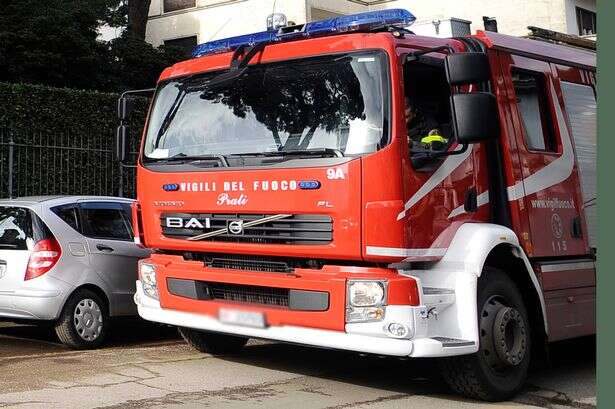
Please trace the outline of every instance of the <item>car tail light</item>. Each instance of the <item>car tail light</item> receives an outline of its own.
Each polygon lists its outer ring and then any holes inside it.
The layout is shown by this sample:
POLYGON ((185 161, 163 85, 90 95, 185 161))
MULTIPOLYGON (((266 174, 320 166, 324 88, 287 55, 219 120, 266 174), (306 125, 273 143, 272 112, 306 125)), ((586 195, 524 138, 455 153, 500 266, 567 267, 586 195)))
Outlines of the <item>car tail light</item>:
POLYGON ((143 228, 141 208, 139 202, 134 202, 131 204, 132 218, 132 225, 134 237, 134 241, 136 245, 143 248, 145 247, 143 235, 143 228))
POLYGON ((38 241, 35 245, 30 256, 25 276, 25 280, 33 279, 46 273, 54 267, 61 255, 61 247, 55 238, 51 237, 38 241))

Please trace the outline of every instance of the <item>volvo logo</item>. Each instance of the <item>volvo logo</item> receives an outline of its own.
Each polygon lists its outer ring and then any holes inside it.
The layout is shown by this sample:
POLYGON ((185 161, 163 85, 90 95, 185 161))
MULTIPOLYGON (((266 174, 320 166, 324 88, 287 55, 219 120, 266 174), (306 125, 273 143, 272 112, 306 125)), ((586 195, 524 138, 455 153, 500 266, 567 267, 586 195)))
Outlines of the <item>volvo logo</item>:
POLYGON ((228 232, 234 235, 239 235, 243 233, 244 229, 243 222, 242 220, 235 220, 228 223, 228 232))

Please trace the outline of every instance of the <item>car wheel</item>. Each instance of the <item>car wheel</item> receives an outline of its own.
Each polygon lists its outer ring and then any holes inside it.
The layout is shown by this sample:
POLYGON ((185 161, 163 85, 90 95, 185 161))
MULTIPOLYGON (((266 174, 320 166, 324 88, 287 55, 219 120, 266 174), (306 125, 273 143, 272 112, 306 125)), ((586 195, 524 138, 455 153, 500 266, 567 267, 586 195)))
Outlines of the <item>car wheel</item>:
POLYGON ((479 281, 478 300, 480 347, 478 353, 442 359, 440 363, 443 377, 454 391, 470 398, 492 401, 501 401, 512 397, 520 390, 525 382, 530 362, 531 341, 530 327, 522 296, 515 283, 501 270, 486 268, 479 281))
POLYGON ((182 327, 178 329, 183 339, 191 346, 200 352, 207 353, 214 355, 228 355, 237 353, 244 348, 249 339, 247 338, 217 333, 207 332, 182 327))
POLYGON ((55 326, 55 332, 62 343, 73 348, 80 349, 89 349, 96 348, 102 345, 106 334, 109 323, 109 319, 106 305, 96 293, 86 289, 81 289, 72 294, 69 298, 64 307, 60 317, 55 326))

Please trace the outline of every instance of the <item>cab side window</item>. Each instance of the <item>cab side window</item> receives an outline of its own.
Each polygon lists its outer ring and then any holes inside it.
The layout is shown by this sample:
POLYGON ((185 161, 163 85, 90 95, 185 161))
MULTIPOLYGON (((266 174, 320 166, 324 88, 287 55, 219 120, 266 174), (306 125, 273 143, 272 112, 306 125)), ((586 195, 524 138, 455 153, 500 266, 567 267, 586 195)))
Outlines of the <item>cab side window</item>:
POLYGON ((83 234, 91 238, 128 241, 132 240, 132 235, 129 224, 129 221, 125 215, 121 204, 109 203, 110 204, 100 203, 87 203, 81 205, 81 217, 83 224, 83 234))
POLYGON ((528 150, 547 152, 557 152, 557 142, 556 142, 552 116, 549 107, 545 76, 542 74, 513 69, 512 76, 518 108, 524 129, 524 137, 528 150))
POLYGON ((453 138, 452 131, 452 122, 450 105, 451 91, 446 78, 443 59, 423 56, 417 60, 406 63, 404 71, 406 113, 406 124, 411 157, 415 168, 426 164, 435 162, 429 152, 442 152, 448 150, 453 138))

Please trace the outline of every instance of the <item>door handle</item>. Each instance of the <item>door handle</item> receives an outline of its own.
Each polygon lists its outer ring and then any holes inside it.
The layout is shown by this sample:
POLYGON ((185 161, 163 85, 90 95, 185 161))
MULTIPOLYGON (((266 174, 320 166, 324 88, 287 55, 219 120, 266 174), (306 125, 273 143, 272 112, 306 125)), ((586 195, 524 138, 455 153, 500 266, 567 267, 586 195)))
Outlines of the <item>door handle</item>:
POLYGON ((98 250, 103 252, 110 253, 114 251, 115 250, 111 247, 101 244, 97 244, 96 247, 98 250))

